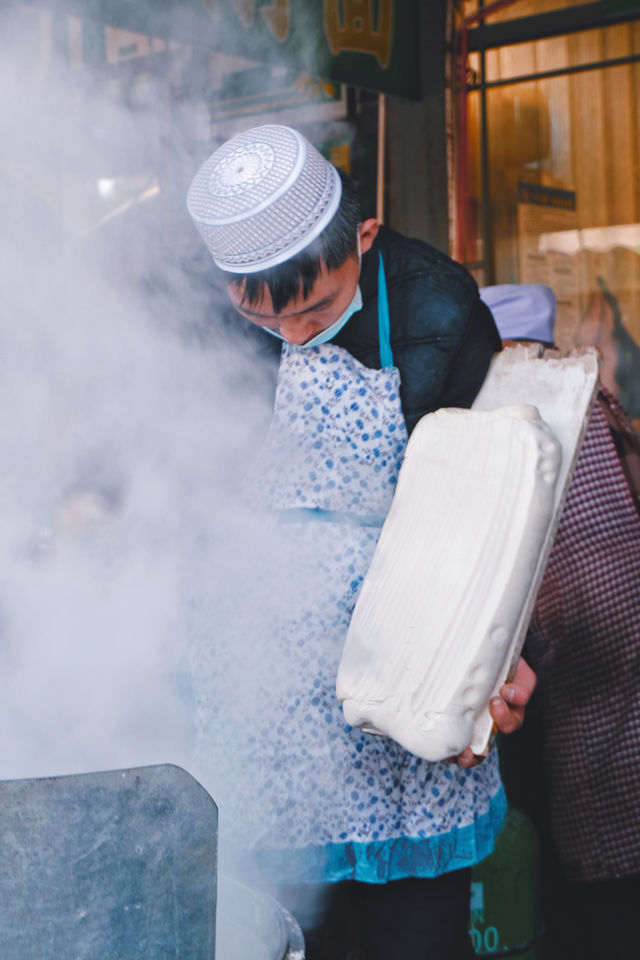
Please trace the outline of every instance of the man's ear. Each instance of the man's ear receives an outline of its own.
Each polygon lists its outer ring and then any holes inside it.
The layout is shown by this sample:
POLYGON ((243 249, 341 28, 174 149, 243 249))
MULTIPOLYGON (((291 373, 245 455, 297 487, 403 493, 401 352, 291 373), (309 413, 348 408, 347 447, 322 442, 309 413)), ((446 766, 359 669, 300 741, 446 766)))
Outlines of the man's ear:
POLYGON ((359 229, 361 248, 361 252, 364 254, 370 249, 375 239, 379 229, 380 223, 375 219, 371 218, 364 221, 360 224, 359 229))

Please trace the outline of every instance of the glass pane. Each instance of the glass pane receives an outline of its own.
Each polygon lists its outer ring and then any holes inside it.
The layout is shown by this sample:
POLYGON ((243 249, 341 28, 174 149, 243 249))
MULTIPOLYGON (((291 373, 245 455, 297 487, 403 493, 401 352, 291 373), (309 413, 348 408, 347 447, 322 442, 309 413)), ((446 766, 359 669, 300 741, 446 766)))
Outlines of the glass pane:
POLYGON ((564 69, 606 60, 622 58, 640 54, 640 36, 631 23, 544 39, 529 43, 521 43, 486 51, 486 81, 490 82, 549 71, 564 69))
MULTIPOLYGON (((618 395, 634 419, 640 416, 640 63, 635 63, 487 90, 489 166, 489 212, 497 283, 544 283, 554 288, 558 301, 556 340, 563 349, 577 343, 598 345, 603 352, 602 382, 618 395)), ((553 41, 594 60, 640 49, 640 22, 553 41)), ((470 141, 473 167, 471 185, 476 197, 476 211, 480 206, 480 154, 477 135, 470 141)), ((471 132, 478 131, 479 94, 470 97, 471 132)), ((521 68, 534 45, 520 45, 521 68)))

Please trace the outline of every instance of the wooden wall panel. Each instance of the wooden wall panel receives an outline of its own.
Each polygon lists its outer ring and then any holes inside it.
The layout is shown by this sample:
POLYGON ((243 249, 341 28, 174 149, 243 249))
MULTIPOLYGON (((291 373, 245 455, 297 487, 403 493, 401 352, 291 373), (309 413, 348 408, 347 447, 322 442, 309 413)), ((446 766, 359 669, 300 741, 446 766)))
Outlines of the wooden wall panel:
MULTIPOLYGON (((487 94, 492 224, 497 283, 519 282, 517 207, 517 184, 519 180, 575 191, 577 199, 577 225, 581 230, 606 229, 593 237, 593 244, 576 254, 581 320, 576 337, 594 343, 606 333, 609 353, 602 370, 609 386, 637 405, 631 414, 640 419, 640 346, 640 295, 640 237, 636 250, 632 244, 613 240, 607 228, 635 224, 640 232, 640 64, 626 64, 492 89, 487 94), (599 276, 618 301, 623 327, 620 339, 612 335, 610 314, 604 329, 593 308, 599 276), (614 379, 621 368, 616 352, 627 343, 627 376, 637 377, 637 391, 624 388, 614 379)), ((640 21, 492 51, 487 54, 487 77, 491 80, 640 54, 640 21)), ((528 15, 559 4, 553 0, 522 0, 504 12, 503 18, 528 15)), ((469 98, 477 131, 479 114, 479 96, 469 98)), ((479 189, 479 170, 475 171, 474 188, 479 189)))

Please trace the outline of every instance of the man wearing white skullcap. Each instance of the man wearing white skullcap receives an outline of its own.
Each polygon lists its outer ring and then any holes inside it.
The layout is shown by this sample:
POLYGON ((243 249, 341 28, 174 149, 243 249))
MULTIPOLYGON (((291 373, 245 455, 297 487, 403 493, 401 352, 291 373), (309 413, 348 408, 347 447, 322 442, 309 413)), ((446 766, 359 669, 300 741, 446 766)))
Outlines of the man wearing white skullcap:
POLYGON ((241 133, 218 148, 196 174, 187 196, 188 209, 227 286, 232 303, 243 316, 282 340, 307 348, 329 341, 344 348, 370 369, 392 364, 399 370, 402 409, 409 432, 421 416, 441 406, 470 406, 485 376, 491 355, 501 347, 489 310, 481 303, 474 279, 461 266, 427 244, 401 236, 372 219, 362 219, 356 187, 349 177, 331 164, 297 131, 285 126, 265 125, 241 133), (380 297, 388 304, 389 326, 379 324, 378 307, 380 297))
MULTIPOLYGON (((609 391, 601 387, 590 418, 532 618, 526 651, 540 678, 537 707, 519 737, 504 743, 503 762, 506 782, 517 805, 532 816, 541 837, 543 906, 549 936, 562 957, 596 960, 633 956, 637 951, 637 904, 640 898, 640 824, 637 813, 640 790, 640 678, 636 669, 640 631, 640 446, 626 411, 609 391)), ((479 294, 490 307, 503 340, 524 340, 553 344, 556 299, 549 286, 509 284, 482 288, 479 294)))
MULTIPOLYGON (((188 209, 223 278, 235 310, 282 346, 273 421, 252 477, 253 502, 278 514, 280 551, 263 559, 265 595, 263 618, 241 626, 231 610, 226 622, 230 636, 215 635, 219 647, 237 651, 244 635, 272 652, 268 691, 256 691, 249 706, 215 672, 201 678, 201 750, 213 772, 232 748, 241 772, 219 784, 215 794, 230 841, 280 884, 328 883, 349 903, 366 960, 474 957, 467 933, 471 866, 490 853, 506 807, 494 751, 479 765, 468 747, 455 764, 431 763, 413 756, 392 741, 346 726, 335 692, 337 666, 355 600, 392 497, 408 434, 422 416, 442 406, 470 406, 501 341, 469 272, 429 245, 402 236, 361 215, 355 186, 294 129, 267 124, 244 132, 221 146, 201 167, 188 192, 188 209), (289 609, 269 626, 267 611, 274 597, 287 593, 289 609), (253 708, 250 737, 240 734, 248 707, 253 708), (301 577, 312 570, 313 590, 301 577)), ((491 706, 496 725, 507 733, 518 727, 535 679, 526 664, 491 706)), ((308 938, 308 958, 348 955, 349 943, 327 945, 327 924, 308 938)), ((247 603, 241 617, 252 617, 247 603)))

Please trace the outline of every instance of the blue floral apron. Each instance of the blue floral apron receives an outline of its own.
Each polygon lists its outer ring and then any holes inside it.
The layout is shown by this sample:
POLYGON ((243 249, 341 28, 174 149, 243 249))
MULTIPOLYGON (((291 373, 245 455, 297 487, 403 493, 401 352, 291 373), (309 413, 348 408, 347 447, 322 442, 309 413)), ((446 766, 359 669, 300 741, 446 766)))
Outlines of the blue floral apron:
POLYGON ((222 832, 234 847, 247 852, 277 882, 356 880, 382 882, 409 876, 432 876, 474 864, 490 852, 506 808, 495 751, 479 766, 471 769, 417 759, 393 741, 346 726, 335 692, 337 667, 352 611, 394 492, 407 437, 399 396, 399 372, 392 364, 383 266, 380 260, 379 309, 380 371, 365 367, 348 352, 330 343, 308 349, 285 344, 280 365, 273 421, 252 473, 251 495, 257 510, 239 552, 246 558, 232 566, 229 583, 221 586, 210 641, 201 645, 195 668, 199 707, 199 746, 196 773, 219 804, 222 832), (234 576, 243 582, 242 600, 230 609, 234 576))

